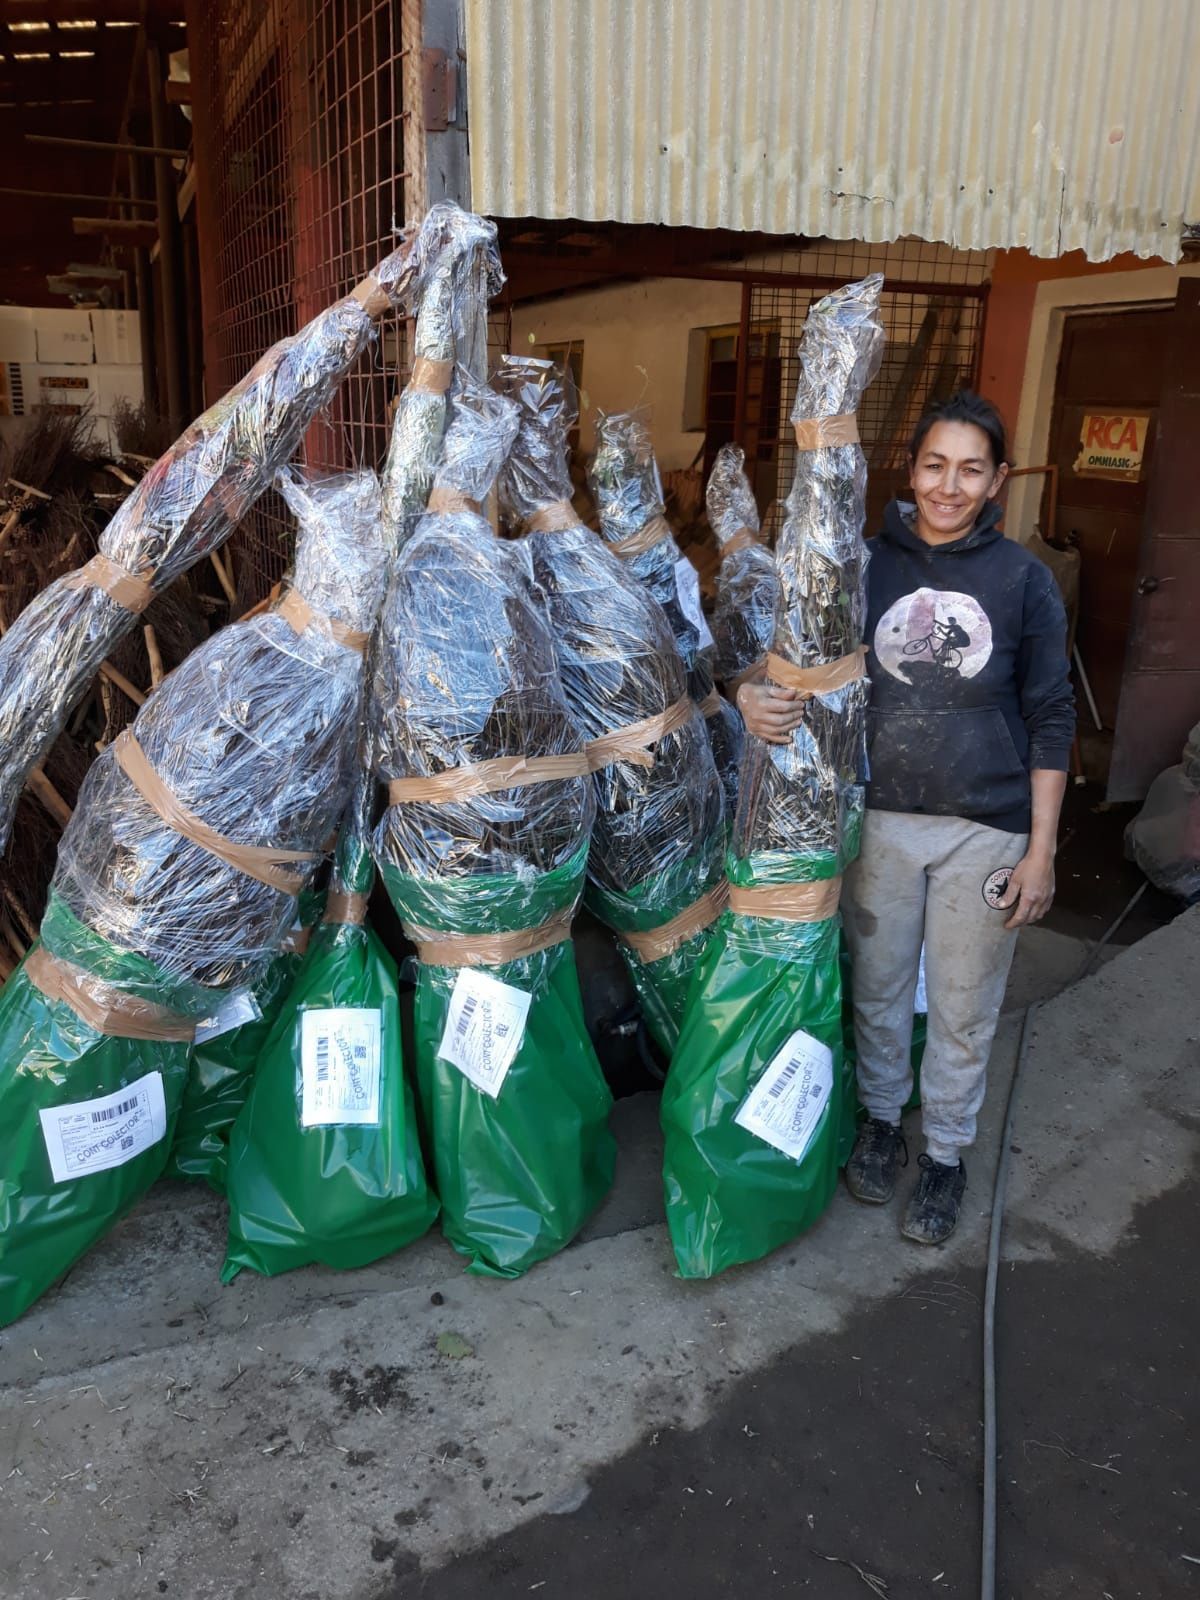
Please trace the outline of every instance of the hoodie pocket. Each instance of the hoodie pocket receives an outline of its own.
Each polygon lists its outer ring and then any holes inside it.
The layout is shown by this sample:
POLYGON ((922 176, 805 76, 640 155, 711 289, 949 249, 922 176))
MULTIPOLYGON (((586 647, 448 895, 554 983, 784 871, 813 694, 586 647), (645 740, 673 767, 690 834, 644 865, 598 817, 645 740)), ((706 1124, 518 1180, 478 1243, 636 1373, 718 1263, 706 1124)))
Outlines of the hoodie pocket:
POLYGON ((972 817, 984 817, 1021 809, 1030 803, 1029 777, 1002 712, 994 707, 977 709, 890 711, 872 709, 868 715, 870 778, 868 803, 884 809, 972 817))

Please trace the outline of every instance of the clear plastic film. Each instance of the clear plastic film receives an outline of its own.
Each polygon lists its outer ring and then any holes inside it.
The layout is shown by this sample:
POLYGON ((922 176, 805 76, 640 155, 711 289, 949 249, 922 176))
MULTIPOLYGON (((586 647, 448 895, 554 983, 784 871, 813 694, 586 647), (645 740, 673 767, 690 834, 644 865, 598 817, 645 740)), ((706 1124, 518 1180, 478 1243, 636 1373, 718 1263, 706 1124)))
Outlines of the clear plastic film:
POLYGON ((350 366, 371 343, 376 318, 388 307, 405 304, 423 263, 425 236, 418 232, 381 263, 359 289, 320 314, 301 331, 269 349, 244 379, 189 427, 171 449, 147 472, 104 530, 97 560, 53 583, 27 607, 0 641, 0 848, 6 842, 18 795, 31 769, 43 759, 113 645, 132 628, 147 601, 224 542, 298 446, 310 421, 328 402, 350 366))
MULTIPOLYGON (((791 420, 805 436, 796 452, 795 476, 775 554, 780 593, 773 653, 793 668, 814 669, 845 660, 861 647, 865 617, 866 548, 862 534, 865 512, 866 460, 851 423, 863 392, 878 371, 884 338, 877 311, 883 278, 876 274, 827 295, 809 310, 799 351, 801 374, 791 420), (855 442, 818 442, 851 434, 855 442)), ((807 702, 805 717, 786 746, 748 739, 732 851, 742 866, 733 876, 748 882, 782 882, 836 876, 857 855, 865 773, 866 678, 860 674, 841 687, 820 692, 807 702)))
POLYGON ((353 768, 365 642, 379 606, 383 567, 377 479, 368 471, 312 480, 287 469, 277 484, 300 523, 293 586, 267 613, 226 627, 189 656, 148 700, 132 726, 132 744, 114 743, 93 764, 61 846, 52 890, 81 924, 122 951, 137 953, 175 987, 174 1005, 195 1016, 211 1015, 214 990, 252 983, 282 944, 295 919, 298 894, 313 876, 347 798, 353 768), (236 863, 247 849, 270 856, 269 880, 236 863), (184 824, 168 821, 154 779, 187 814, 184 824), (217 853, 196 834, 209 829, 235 851, 217 853))
POLYGON ((478 325, 485 319, 487 298, 499 292, 504 280, 496 244, 496 225, 445 200, 430 208, 424 227, 431 235, 430 260, 416 295, 413 368, 409 383, 398 398, 389 449, 382 476, 383 516, 395 549, 403 547, 424 512, 429 487, 439 459, 446 420, 447 396, 454 361, 481 379, 478 325))
MULTIPOLYGON (((404 549, 385 606, 370 707, 377 776, 384 782, 436 774, 502 758, 578 754, 582 746, 561 694, 555 654, 524 546, 497 539, 488 521, 467 503, 483 504, 517 432, 517 409, 510 401, 462 376, 456 389, 431 501, 451 508, 426 512, 404 549)), ((376 832, 376 854, 390 885, 395 873, 439 880, 477 880, 482 896, 492 875, 549 872, 576 853, 591 829, 591 781, 578 775, 435 800, 410 799, 389 806, 376 832)))
POLYGON ((725 444, 718 450, 706 487, 707 516, 722 555, 712 627, 714 642, 714 669, 718 679, 729 687, 763 661, 773 642, 780 587, 773 554, 762 539, 757 504, 744 467, 744 451, 736 444, 725 444))
MULTIPOLYGON (((501 503, 507 517, 529 528, 528 541, 535 578, 546 600, 566 700, 577 728, 587 741, 607 739, 676 711, 678 725, 614 756, 595 772, 596 820, 588 863, 588 903, 618 934, 662 926, 702 898, 720 878, 723 831, 722 794, 701 714, 688 704, 687 677, 665 613, 636 576, 572 513, 566 439, 575 411, 562 378, 551 362, 508 356, 494 382, 520 405, 522 429, 500 479, 501 503)), ((649 962, 621 947, 644 997, 667 987, 667 1017, 657 1034, 668 1049, 672 1042, 687 978, 708 933, 705 928, 667 956, 649 962)))
POLYGON ((740 715, 715 689, 713 636, 701 607, 698 574, 687 557, 682 554, 666 519, 661 480, 652 445, 647 412, 640 410, 599 416, 596 428, 596 450, 588 468, 588 482, 598 510, 602 536, 631 572, 649 591, 665 611, 688 677, 688 691, 705 715, 717 768, 723 783, 730 816, 736 803, 739 763, 745 734, 740 715))

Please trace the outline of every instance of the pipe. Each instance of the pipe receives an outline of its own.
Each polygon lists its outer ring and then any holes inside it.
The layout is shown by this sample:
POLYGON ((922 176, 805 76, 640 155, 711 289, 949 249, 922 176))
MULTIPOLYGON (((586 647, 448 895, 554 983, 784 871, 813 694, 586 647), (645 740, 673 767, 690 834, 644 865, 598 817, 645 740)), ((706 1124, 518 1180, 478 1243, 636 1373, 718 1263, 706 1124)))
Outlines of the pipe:
MULTIPOLYGON (((152 288, 153 276, 148 252, 139 248, 134 251, 135 290, 137 302, 144 402, 147 412, 155 413, 159 411, 158 377, 155 356, 155 325, 152 288)), ((140 158, 132 152, 128 158, 128 184, 133 203, 140 205, 157 204, 141 198, 141 181, 140 158)))
POLYGON ((136 154, 161 158, 168 160, 181 160, 186 158, 188 150, 156 145, 133 145, 117 141, 106 141, 27 133, 24 137, 26 142, 56 146, 136 154))
POLYGON ((177 435, 183 431, 186 399, 183 372, 184 340, 180 322, 181 281, 179 227, 174 177, 163 141, 166 130, 166 105, 163 92, 163 69, 160 46, 148 46, 146 53, 151 129, 158 158, 155 163, 155 188, 157 201, 164 360, 166 383, 166 411, 172 433, 177 435))
MULTIPOLYGON (((96 203, 98 198, 95 194, 48 191, 0 186, 0 194, 18 196, 29 198, 59 200, 74 203, 96 203)), ((122 195, 114 195, 107 198, 106 204, 135 207, 152 207, 156 202, 122 195)))

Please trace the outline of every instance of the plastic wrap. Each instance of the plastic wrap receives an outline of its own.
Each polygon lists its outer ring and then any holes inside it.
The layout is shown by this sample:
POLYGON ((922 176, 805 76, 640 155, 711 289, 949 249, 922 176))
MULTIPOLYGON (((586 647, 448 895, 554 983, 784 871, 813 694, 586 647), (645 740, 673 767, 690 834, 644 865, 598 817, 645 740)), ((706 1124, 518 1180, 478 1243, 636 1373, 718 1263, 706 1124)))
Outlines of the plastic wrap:
POLYGON ((388 892, 421 956, 415 1004, 416 1073, 447 1236, 477 1272, 512 1276, 568 1243, 605 1193, 612 1176, 614 1147, 606 1124, 611 1100, 584 1026, 568 926, 582 887, 594 801, 581 742, 563 699, 552 642, 524 546, 498 539, 479 511, 517 432, 517 407, 463 375, 457 381, 429 510, 404 548, 386 600, 370 703, 371 744, 390 802, 375 833, 375 852, 388 892))
MULTIPOLYGON (((300 525, 292 589, 265 614, 226 627, 189 656, 147 701, 132 726, 132 738, 177 803, 226 840, 272 854, 294 889, 254 877, 166 820, 133 782, 120 739, 94 762, 61 846, 52 888, 85 924, 124 950, 140 953, 173 978, 207 989, 234 989, 257 978, 295 920, 298 895, 337 826, 351 778, 365 641, 378 610, 384 576, 377 479, 369 470, 311 481, 288 469, 276 481, 300 525), (298 633, 296 603, 312 614, 298 633)), ((205 1016, 212 998, 201 994, 192 1014, 205 1016)))
POLYGON ((737 800, 739 766, 745 732, 739 712, 717 692, 714 680, 714 639, 702 609, 697 570, 680 550, 666 519, 662 486, 644 411, 600 415, 596 430, 597 448, 588 469, 589 486, 597 505, 602 536, 664 609, 688 677, 688 691, 705 716, 717 768, 722 780, 730 820, 737 800))
POLYGON ((363 642, 375 615, 382 581, 377 482, 371 472, 309 483, 288 472, 280 486, 300 519, 294 589, 261 617, 235 624, 207 641, 170 675, 142 708, 125 742, 111 745, 92 767, 61 847, 41 940, 0 995, 0 1321, 16 1315, 94 1242, 164 1169, 187 1079, 194 1024, 219 1012, 234 990, 255 984, 282 943, 346 798, 358 721, 363 642), (45 1125, 68 1106, 74 1166, 56 1174, 45 1125), (145 759, 136 786, 126 770, 137 751, 145 759))
POLYGON ((1197 730, 1193 731, 1185 751, 1185 763, 1165 770, 1152 783, 1142 808, 1125 830, 1125 854, 1135 862, 1155 887, 1190 904, 1200 900, 1200 764, 1196 756, 1197 730))
POLYGON ((398 399, 382 481, 383 519, 397 550, 407 541, 425 508, 427 495, 439 457, 446 419, 447 393, 455 361, 474 372, 483 358, 474 348, 481 319, 479 311, 504 283, 497 250, 495 225, 446 201, 431 208, 425 225, 438 236, 440 246, 434 264, 423 274, 416 310, 413 345, 414 363, 409 383, 398 399))
POLYGON ((239 384, 195 421, 123 502, 100 538, 100 555, 85 567, 54 582, 25 609, 0 641, 0 849, 6 843, 17 798, 30 771, 45 756, 101 664, 150 599, 225 540, 296 449, 307 427, 372 339, 375 319, 388 307, 405 303, 422 268, 429 235, 424 229, 382 262, 360 289, 322 313, 297 334, 270 348, 239 384))
POLYGON ((761 538, 758 509, 749 480, 744 471, 744 452, 737 444, 726 444, 718 450, 706 488, 706 510, 722 556, 717 581, 716 603, 712 621, 715 674, 729 691, 764 661, 773 643, 780 588, 773 554, 761 538))
POLYGON ((546 600, 562 684, 574 723, 587 742, 601 741, 594 776, 596 819, 588 865, 587 904, 621 936, 622 952, 640 996, 648 1025, 664 1050, 672 1050, 693 969, 708 940, 720 886, 723 831, 721 790, 702 717, 689 703, 686 674, 663 610, 634 575, 572 512, 566 436, 575 414, 562 379, 551 362, 508 356, 495 380, 521 407, 521 431, 501 477, 501 501, 508 518, 527 527, 535 579, 546 600), (670 947, 661 953, 640 953, 628 940, 658 930, 670 947), (641 740, 623 733, 644 724, 651 729, 641 740))
POLYGON ((796 473, 776 554, 781 593, 768 677, 810 695, 804 720, 787 746, 770 746, 750 737, 728 864, 731 900, 694 987, 662 1105, 668 1222, 681 1274, 703 1278, 772 1250, 813 1223, 828 1203, 854 1137, 857 1091, 843 1049, 838 904, 841 871, 857 854, 861 819, 866 685, 860 649, 865 608, 863 539, 866 469, 852 414, 879 364, 883 337, 877 314, 882 279, 876 275, 826 296, 809 311, 800 348, 801 375, 793 418, 797 431, 796 473))
POLYGON ((271 1275, 316 1262, 335 1268, 360 1268, 415 1241, 431 1226, 439 1209, 426 1181, 412 1095, 403 1066, 397 971, 393 960, 364 920, 374 870, 360 833, 340 837, 325 911, 264 1042, 249 1094, 230 1137, 227 1189, 230 1204, 228 1246, 221 1279, 228 1283, 243 1267, 271 1275))

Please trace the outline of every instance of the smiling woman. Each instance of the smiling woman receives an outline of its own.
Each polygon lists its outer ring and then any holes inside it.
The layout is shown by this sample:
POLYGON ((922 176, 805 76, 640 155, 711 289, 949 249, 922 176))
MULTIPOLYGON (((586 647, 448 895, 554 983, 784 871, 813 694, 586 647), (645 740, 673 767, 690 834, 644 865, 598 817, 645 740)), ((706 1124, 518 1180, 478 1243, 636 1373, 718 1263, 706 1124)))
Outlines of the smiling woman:
MULTIPOLYGON (((929 1020, 921 1083, 926 1152, 900 1231, 913 1242, 939 1244, 953 1231, 967 1180, 960 1153, 972 1143, 986 1084, 986 1066, 1019 927, 1043 917, 1054 893, 1053 856, 1075 716, 1067 669, 1065 612, 1048 568, 1000 532, 998 496, 1010 466, 1003 422, 987 400, 965 390, 921 417, 908 451, 912 502, 891 501, 868 569, 869 775, 860 858, 847 870, 843 903, 852 959, 859 1093, 868 1114, 847 1167, 848 1187, 865 1204, 891 1200, 904 1144, 900 1115, 913 1089, 909 1045, 922 945, 925 951, 929 1020)), ((738 696, 749 730, 783 743, 806 712, 793 691, 745 684, 738 696)))

